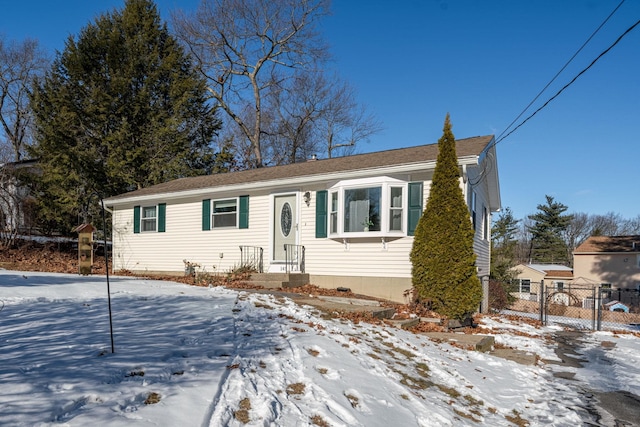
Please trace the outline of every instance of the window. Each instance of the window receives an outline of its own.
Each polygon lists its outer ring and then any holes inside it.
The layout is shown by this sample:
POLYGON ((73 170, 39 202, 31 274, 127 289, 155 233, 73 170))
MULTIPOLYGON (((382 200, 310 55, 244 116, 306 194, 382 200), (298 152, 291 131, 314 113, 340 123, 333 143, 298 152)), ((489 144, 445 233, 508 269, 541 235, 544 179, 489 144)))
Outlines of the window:
POLYGON ((555 283, 556 287, 556 291, 559 292, 563 292, 564 288, 564 282, 557 282, 555 283))
POLYGON ((530 293, 531 291, 531 283, 530 279, 520 279, 520 292, 523 293, 530 293))
POLYGON ((330 233, 337 233, 338 229, 338 192, 331 192, 331 199, 330 222, 330 233))
POLYGON ((489 235, 490 221, 490 217, 489 212, 487 208, 483 206, 483 239, 488 241, 489 235))
POLYGON ((157 229, 157 216, 156 212, 157 212, 156 206, 152 206, 148 207, 142 207, 141 212, 141 232, 148 232, 153 231, 154 233, 157 229))
POLYGON ((237 225, 237 199, 233 199, 215 200, 214 199, 212 209, 212 220, 213 228, 236 227, 237 225))
POLYGON ((216 200, 206 199, 202 200, 202 231, 208 231, 214 228, 232 228, 236 227, 240 229, 245 229, 249 228, 249 195, 245 195, 235 198, 222 199, 216 200))
POLYGON ((343 228, 345 232, 380 231, 380 221, 381 187, 369 187, 371 188, 349 189, 344 190, 344 221, 343 228))
POLYGON ((329 233, 334 236, 356 236, 365 237, 365 233, 373 233, 377 236, 398 234, 411 232, 407 228, 407 222, 409 213, 406 207, 408 203, 407 196, 408 184, 403 181, 386 177, 375 179, 368 178, 342 181, 332 187, 329 191, 327 204, 329 233))
POLYGON ((134 206, 133 211, 133 231, 135 235, 141 232, 166 232, 166 203, 160 203, 157 205, 144 207, 138 206, 134 206))
POLYGON ((403 211, 403 187, 391 187, 390 190, 391 193, 390 198, 390 219, 389 230, 396 231, 403 231, 403 220, 402 222, 404 216, 403 211))
POLYGON ((476 196, 476 192, 472 190, 471 193, 470 204, 469 208, 470 208, 472 224, 474 230, 476 230, 476 196))

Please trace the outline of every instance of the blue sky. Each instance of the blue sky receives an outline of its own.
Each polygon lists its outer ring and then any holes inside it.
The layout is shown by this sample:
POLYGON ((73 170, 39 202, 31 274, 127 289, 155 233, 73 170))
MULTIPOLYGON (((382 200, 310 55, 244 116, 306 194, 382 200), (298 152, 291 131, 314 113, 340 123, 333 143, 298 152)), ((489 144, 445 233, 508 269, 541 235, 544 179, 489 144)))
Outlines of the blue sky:
MULTIPOLYGON (((332 66, 358 90, 359 100, 382 120, 385 130, 358 148, 362 153, 436 142, 442 133, 445 114, 450 113, 456 138, 502 133, 603 22, 621 1, 587 0, 399 0, 334 0, 331 14, 321 25, 333 53, 332 66)), ((510 207, 518 219, 535 212, 548 193, 569 207, 569 211, 593 214, 618 213, 627 219, 640 216, 640 29, 639 25, 557 98, 497 146, 503 207, 510 207)), ((64 41, 103 12, 122 7, 124 0, 0 1, 0 32, 10 39, 36 38, 50 51, 63 48, 64 41)), ((640 19, 640 1, 626 0, 598 33, 530 109, 518 120, 517 124, 542 105, 640 19)), ((173 9, 195 10, 198 0, 158 0, 159 9, 166 20, 173 9)))

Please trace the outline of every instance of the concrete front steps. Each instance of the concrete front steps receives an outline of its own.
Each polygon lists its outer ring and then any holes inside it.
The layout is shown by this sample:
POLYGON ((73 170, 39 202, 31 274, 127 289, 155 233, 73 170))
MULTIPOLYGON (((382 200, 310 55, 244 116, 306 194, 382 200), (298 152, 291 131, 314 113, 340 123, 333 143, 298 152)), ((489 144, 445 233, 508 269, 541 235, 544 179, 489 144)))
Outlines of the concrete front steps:
POLYGON ((262 287, 266 289, 291 288, 305 285, 309 283, 309 274, 301 273, 253 273, 247 283, 253 285, 262 287))

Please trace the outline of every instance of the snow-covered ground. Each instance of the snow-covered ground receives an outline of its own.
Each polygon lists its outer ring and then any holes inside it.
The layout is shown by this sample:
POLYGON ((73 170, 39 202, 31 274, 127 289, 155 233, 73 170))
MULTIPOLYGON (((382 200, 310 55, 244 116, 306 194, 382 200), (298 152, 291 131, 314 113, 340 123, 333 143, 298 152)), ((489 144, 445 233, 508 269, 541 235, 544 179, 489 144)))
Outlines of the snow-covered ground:
MULTIPOLYGON (((590 362, 583 368, 568 368, 542 361, 535 366, 527 366, 486 354, 462 349, 396 328, 327 318, 311 307, 302 307, 288 299, 221 288, 199 288, 168 282, 111 276, 111 292, 115 354, 111 353, 106 281, 104 277, 0 271, 0 425, 139 426, 479 426, 576 426, 584 424, 579 411, 585 399, 579 387, 553 376, 554 370, 572 370, 583 386, 600 391, 623 390, 640 396, 640 339, 629 334, 586 333, 581 354, 590 362)), ((536 353, 545 361, 558 361, 548 336, 560 327, 537 328, 497 318, 486 319, 482 325, 495 333, 497 343, 536 353)))

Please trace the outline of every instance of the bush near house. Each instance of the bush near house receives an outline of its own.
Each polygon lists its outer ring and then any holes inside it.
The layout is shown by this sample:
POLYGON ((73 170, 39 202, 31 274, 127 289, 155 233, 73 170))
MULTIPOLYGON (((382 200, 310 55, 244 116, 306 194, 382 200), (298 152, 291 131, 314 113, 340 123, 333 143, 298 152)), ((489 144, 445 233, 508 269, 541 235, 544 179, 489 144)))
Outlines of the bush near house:
POLYGON ((430 193, 426 207, 418 223, 411 253, 412 271, 412 282, 418 296, 423 299, 430 301, 432 309, 440 314, 453 319, 464 319, 476 311, 482 298, 482 287, 476 271, 473 243, 474 234, 468 210, 459 182, 460 176, 455 145, 455 139, 451 129, 450 119, 448 113, 445 121, 443 135, 438 142, 439 150, 430 193))

